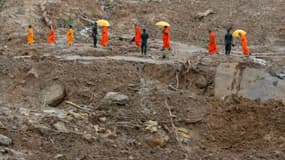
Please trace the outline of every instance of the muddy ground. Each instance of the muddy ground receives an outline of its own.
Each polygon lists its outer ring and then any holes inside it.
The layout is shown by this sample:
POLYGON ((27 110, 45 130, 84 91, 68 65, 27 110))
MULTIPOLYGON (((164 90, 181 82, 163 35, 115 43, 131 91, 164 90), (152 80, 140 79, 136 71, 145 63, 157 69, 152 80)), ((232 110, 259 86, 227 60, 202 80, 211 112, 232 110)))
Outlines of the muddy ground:
MULTIPOLYGON (((259 100, 253 101, 234 96, 221 100, 213 97, 213 82, 214 75, 209 74, 209 68, 215 68, 216 65, 206 67, 200 62, 196 68, 184 73, 180 85, 180 89, 172 89, 176 84, 176 64, 152 64, 146 63, 106 59, 91 61, 65 60, 60 60, 54 57, 48 57, 37 59, 26 58, 18 59, 1 56, 1 122, 3 126, 0 133, 11 138, 14 142, 7 148, 3 147, 1 153, 3 157, 30 159, 154 159, 279 159, 284 159, 285 144, 284 135, 284 120, 285 105, 281 101, 271 100, 263 103, 259 100), (55 108, 48 107, 44 98, 45 88, 54 84, 62 84, 67 91, 63 101, 55 108), (125 105, 120 105, 105 103, 103 99, 106 93, 112 91, 120 92, 128 96, 130 101, 125 105), (202 87, 198 77, 207 77, 207 85, 202 87), (82 107, 82 109, 75 108, 65 102, 70 101, 82 107), (147 129, 147 125, 150 120, 158 123, 147 129), (61 127, 55 127, 59 122, 61 127)), ((250 63, 242 65, 254 65, 250 63)))

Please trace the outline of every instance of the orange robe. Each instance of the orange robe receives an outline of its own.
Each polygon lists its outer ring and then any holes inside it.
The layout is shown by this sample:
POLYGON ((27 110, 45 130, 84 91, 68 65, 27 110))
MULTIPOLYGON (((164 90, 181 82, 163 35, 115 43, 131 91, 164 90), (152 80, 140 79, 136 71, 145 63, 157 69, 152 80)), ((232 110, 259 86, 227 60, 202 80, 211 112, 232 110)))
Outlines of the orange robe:
POLYGON ((250 54, 250 50, 248 48, 248 42, 247 38, 245 34, 242 34, 240 37, 241 42, 242 46, 243 54, 248 56, 250 54))
POLYGON ((56 39, 55 34, 55 32, 53 28, 51 28, 49 34, 48 43, 50 44, 55 43, 56 39))
POLYGON ((166 28, 164 28, 163 33, 163 38, 162 36, 163 42, 163 49, 170 49, 171 48, 170 41, 170 32, 168 27, 166 28))
POLYGON ((33 29, 31 28, 29 28, 28 32, 28 36, 27 41, 29 45, 33 44, 35 41, 34 40, 34 36, 33 29))
POLYGON ((135 36, 135 42, 138 47, 141 46, 141 38, 142 32, 140 27, 136 27, 135 30, 136 35, 135 36))
POLYGON ((71 29, 68 29, 67 34, 67 41, 68 45, 72 45, 73 43, 74 34, 73 29, 69 28, 71 29))
POLYGON ((101 44, 104 48, 105 47, 108 45, 108 27, 107 26, 103 26, 102 31, 102 35, 101 44))
POLYGON ((216 37, 214 32, 212 32, 209 34, 209 38, 208 51, 209 54, 215 54, 219 51, 218 50, 216 42, 216 37))

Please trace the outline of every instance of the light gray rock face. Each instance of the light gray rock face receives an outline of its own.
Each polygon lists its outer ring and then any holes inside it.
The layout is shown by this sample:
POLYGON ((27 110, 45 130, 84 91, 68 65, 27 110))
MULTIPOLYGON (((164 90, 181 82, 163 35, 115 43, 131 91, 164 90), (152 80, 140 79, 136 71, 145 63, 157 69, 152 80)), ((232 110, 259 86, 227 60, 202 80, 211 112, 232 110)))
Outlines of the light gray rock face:
POLYGON ((276 77, 271 76, 265 69, 245 68, 242 73, 238 67, 238 63, 221 63, 217 68, 215 78, 215 96, 220 98, 224 98, 231 95, 236 95, 254 100, 257 99, 261 99, 263 102, 270 99, 281 100, 285 101, 285 80, 281 80, 276 77))
POLYGON ((285 81, 272 76, 264 70, 251 68, 246 68, 242 74, 242 78, 240 84, 240 89, 238 93, 239 96, 245 97, 251 99, 260 99, 264 101, 271 99, 285 100, 285 81))

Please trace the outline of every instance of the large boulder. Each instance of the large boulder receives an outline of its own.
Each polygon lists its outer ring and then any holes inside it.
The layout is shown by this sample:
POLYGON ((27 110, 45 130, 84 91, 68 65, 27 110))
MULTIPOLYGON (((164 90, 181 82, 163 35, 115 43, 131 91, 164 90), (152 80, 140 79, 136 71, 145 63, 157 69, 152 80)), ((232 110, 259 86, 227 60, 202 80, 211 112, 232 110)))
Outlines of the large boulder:
POLYGON ((220 98, 224 98, 225 96, 229 96, 237 93, 237 89, 239 76, 240 71, 237 68, 238 63, 221 63, 217 68, 215 78, 215 96, 220 98))
POLYGON ((126 105, 128 103, 129 99, 129 97, 123 94, 116 92, 109 92, 105 95, 104 100, 104 101, 109 103, 110 104, 126 105))
POLYGON ((53 84, 55 85, 52 85, 48 87, 44 90, 44 95, 45 95, 44 97, 47 105, 55 107, 59 104, 64 100, 65 94, 65 87, 63 85, 57 84, 53 84))
POLYGON ((285 81, 272 76, 267 72, 263 69, 247 68, 243 71, 242 78, 240 84, 240 89, 238 93, 239 96, 245 97, 251 99, 260 99, 263 101, 271 99, 281 100, 285 100, 285 81))

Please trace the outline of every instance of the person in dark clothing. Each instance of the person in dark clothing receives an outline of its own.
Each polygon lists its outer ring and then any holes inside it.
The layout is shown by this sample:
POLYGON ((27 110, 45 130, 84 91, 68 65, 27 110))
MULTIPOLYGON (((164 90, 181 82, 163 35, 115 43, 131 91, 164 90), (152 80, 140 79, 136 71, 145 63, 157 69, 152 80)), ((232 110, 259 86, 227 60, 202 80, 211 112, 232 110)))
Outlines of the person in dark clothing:
POLYGON ((97 23, 95 22, 93 27, 92 30, 92 34, 94 46, 94 48, 97 48, 97 37, 98 33, 97 28, 97 23))
POLYGON ((149 36, 145 29, 143 29, 143 32, 141 36, 141 42, 142 40, 141 47, 141 51, 142 55, 146 56, 147 52, 147 43, 149 36))
POLYGON ((230 28, 229 30, 228 28, 227 33, 225 36, 225 53, 226 55, 230 55, 231 51, 231 48, 233 44, 233 37, 230 31, 230 28))

